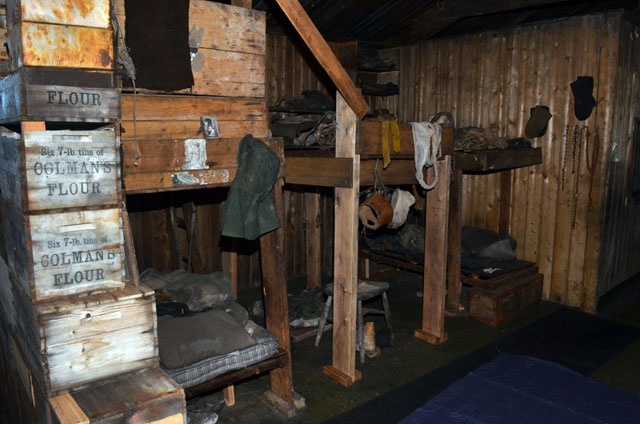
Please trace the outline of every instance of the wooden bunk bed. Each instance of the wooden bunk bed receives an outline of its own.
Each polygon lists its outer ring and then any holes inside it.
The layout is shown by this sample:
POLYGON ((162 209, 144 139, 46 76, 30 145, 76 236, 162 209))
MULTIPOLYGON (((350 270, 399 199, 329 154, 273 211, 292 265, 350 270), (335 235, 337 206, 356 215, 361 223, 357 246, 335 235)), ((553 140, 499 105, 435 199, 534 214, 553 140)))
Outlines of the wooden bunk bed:
MULTIPOLYGON (((282 190, 285 173, 282 141, 269 138, 264 84, 254 83, 264 71, 265 13, 250 10, 250 1, 233 1, 231 6, 207 2, 190 2, 189 18, 205 31, 198 51, 209 68, 207 73, 194 73, 194 87, 191 93, 165 93, 147 90, 130 91, 122 94, 122 119, 119 131, 122 143, 122 177, 125 200, 127 196, 198 189, 224 188, 231 186, 238 168, 238 148, 242 137, 249 133, 266 143, 280 158, 280 172, 271 193, 279 219, 283 223, 282 190), (225 77, 216 82, 216 54, 243 58, 232 60, 218 72, 238 72, 238 79, 225 85, 225 77), (201 131, 202 117, 213 117, 217 120, 218 138, 205 139, 201 131), (229 19, 243 36, 239 40, 231 33, 219 29, 229 19), (255 64, 250 77, 240 73, 246 60, 255 64), (202 20, 203 16, 221 16, 225 19, 202 20), (189 149, 189 143, 195 144, 196 153, 189 149), (230 45, 225 48, 218 46, 226 42, 230 45), (197 164, 189 163, 194 157, 197 164)), ((280 228, 259 237, 266 324, 266 329, 278 339, 278 351, 273 356, 244 368, 224 373, 184 391, 191 397, 222 388, 228 405, 234 404, 233 384, 250 376, 270 372, 271 390, 264 397, 288 417, 294 416, 296 408, 304 405, 304 399, 293 391, 288 315, 283 228, 280 228)), ((224 251, 222 259, 223 271, 230 277, 235 292, 237 288, 237 253, 224 251)), ((131 266, 136 264, 131 227, 125 218, 125 234, 131 266)), ((117 13, 123 23, 126 18, 122 2, 116 2, 117 13)))
MULTIPOLYGON (((448 285, 447 308, 448 312, 455 315, 462 311, 460 303, 461 287, 463 283, 472 286, 483 288, 494 288, 506 281, 504 276, 488 280, 482 280, 463 274, 461 267, 461 231, 462 227, 461 208, 463 203, 462 194, 462 177, 464 173, 477 174, 501 173, 501 183, 499 212, 499 233, 508 235, 509 223, 511 183, 513 169, 536 165, 542 163, 542 155, 541 148, 529 148, 518 150, 505 149, 501 150, 455 151, 453 155, 455 162, 451 184, 449 198, 448 257, 447 279, 448 285)), ((394 267, 420 273, 425 272, 423 263, 409 260, 397 254, 360 249, 360 257, 366 260, 371 260, 394 267)), ((537 273, 537 267, 533 266, 521 270, 527 273, 537 273)), ((514 280, 522 276, 522 272, 515 272, 509 277, 514 280)))

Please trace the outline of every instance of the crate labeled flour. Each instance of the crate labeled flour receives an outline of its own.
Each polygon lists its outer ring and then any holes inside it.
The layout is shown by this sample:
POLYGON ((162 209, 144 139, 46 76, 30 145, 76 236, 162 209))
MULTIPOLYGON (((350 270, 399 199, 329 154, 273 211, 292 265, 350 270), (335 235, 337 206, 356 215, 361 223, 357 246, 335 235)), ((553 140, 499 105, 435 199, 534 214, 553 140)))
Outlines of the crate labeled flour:
POLYGON ((118 204, 119 194, 119 171, 116 138, 113 131, 29 131, 20 136, 15 133, 5 132, 0 135, 0 185, 3 190, 3 196, 23 212, 41 211, 43 210, 118 204))
POLYGON ((122 222, 119 209, 91 210, 40 215, 24 215, 5 202, 4 211, 9 263, 20 285, 30 296, 33 302, 62 296, 122 287, 124 279, 122 222))

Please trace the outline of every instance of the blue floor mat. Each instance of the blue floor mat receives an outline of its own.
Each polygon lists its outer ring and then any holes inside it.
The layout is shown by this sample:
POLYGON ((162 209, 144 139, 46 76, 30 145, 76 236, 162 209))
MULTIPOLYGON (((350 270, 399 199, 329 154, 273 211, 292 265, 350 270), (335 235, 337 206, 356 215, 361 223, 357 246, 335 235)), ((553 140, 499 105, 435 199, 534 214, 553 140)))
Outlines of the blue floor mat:
POLYGON ((502 353, 494 360, 480 367, 449 387, 401 421, 402 424, 432 423, 472 423, 476 424, 515 423, 640 423, 640 395, 620 390, 586 377, 561 365, 531 357, 502 353))

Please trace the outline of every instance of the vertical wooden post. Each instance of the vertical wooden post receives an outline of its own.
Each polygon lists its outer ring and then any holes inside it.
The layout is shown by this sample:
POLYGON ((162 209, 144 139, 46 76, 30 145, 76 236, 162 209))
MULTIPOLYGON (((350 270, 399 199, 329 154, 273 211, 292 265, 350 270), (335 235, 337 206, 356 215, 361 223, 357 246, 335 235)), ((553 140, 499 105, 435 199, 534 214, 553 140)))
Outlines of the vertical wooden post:
POLYGON ((451 313, 456 315, 460 313, 461 279, 461 240, 462 218, 461 214, 462 200, 462 184, 463 172, 459 168, 453 171, 453 177, 450 188, 449 207, 449 227, 448 258, 448 270, 447 285, 448 289, 447 302, 447 310, 451 313))
POLYGON ((307 289, 312 289, 321 285, 322 274, 321 259, 321 238, 320 215, 320 194, 316 192, 310 192, 304 194, 306 212, 305 217, 306 254, 307 289))
POLYGON ((499 234, 509 235, 510 197, 511 193, 511 184, 512 170, 506 170, 501 172, 500 189, 500 202, 499 225, 499 234))
POLYGON ((139 273, 135 250, 135 247, 127 208, 125 199, 122 202, 122 216, 125 252, 126 268, 130 280, 137 288, 140 284, 139 273))
POLYGON ((336 157, 353 158, 353 186, 349 188, 335 188, 334 259, 334 297, 333 320, 333 358, 332 365, 323 366, 323 373, 346 387, 361 378, 361 373, 355 369, 356 355, 356 325, 358 250, 358 219, 357 215, 358 205, 360 158, 356 153, 356 129, 357 117, 340 93, 336 94, 336 157))
MULTIPOLYGON (((275 369, 270 372, 272 392, 287 403, 293 407, 294 401, 292 378, 291 358, 286 279, 286 259, 284 249, 284 230, 282 226, 277 229, 260 237, 260 253, 267 329, 277 337, 279 348, 288 352, 288 364, 284 367, 275 369)), ((272 191, 272 195, 281 224, 283 221, 283 203, 282 198, 283 180, 279 177, 272 191)))
POLYGON ((227 247, 233 250, 222 250, 222 267, 223 271, 229 278, 231 282, 234 295, 238 296, 237 295, 238 289, 237 253, 236 248, 236 244, 235 240, 230 240, 227 247))
POLYGON ((426 201, 425 249, 422 328, 414 332, 415 337, 433 344, 438 344, 446 341, 447 336, 444 330, 444 319, 445 295, 448 219, 449 195, 450 190, 451 156, 446 156, 437 162, 439 180, 435 188, 427 192, 426 201))

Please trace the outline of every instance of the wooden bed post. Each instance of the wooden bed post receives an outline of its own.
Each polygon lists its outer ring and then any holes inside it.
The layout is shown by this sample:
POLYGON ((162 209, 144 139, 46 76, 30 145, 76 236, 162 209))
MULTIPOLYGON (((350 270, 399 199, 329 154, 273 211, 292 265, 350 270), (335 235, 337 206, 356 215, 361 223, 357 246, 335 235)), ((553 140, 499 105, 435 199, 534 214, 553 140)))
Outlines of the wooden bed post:
POLYGON ((423 298, 422 328, 414 332, 415 337, 433 344, 440 344, 447 340, 447 336, 444 330, 444 319, 445 297, 447 254, 449 196, 451 176, 451 156, 447 155, 437 162, 439 180, 435 188, 427 192, 425 213, 426 217, 425 240, 424 279, 423 298))
POLYGON ((358 246, 357 230, 358 226, 357 212, 358 208, 360 156, 356 154, 356 133, 357 117, 340 93, 336 95, 336 157, 348 157, 353 158, 352 188, 335 188, 334 267, 333 347, 333 356, 332 365, 323 366, 323 373, 347 387, 361 378, 361 373, 355 368, 356 356, 356 318, 357 296, 358 246))
POLYGON ((312 289, 322 284, 322 270, 321 257, 322 253, 321 246, 321 229, 319 224, 320 212, 320 193, 315 192, 304 193, 305 207, 305 225, 306 247, 306 255, 307 289, 312 289))
MULTIPOLYGON (((277 337, 279 348, 288 352, 287 365, 270 371, 271 389, 273 393, 291 407, 290 411, 295 412, 291 361, 286 278, 286 259, 284 251, 284 230, 282 226, 277 229, 260 237, 260 252, 263 282, 263 289, 266 317, 266 327, 277 337)), ((281 223, 284 222, 282 197, 283 179, 279 177, 272 191, 272 195, 281 223)))

